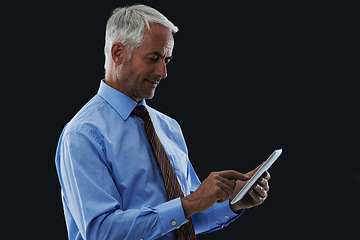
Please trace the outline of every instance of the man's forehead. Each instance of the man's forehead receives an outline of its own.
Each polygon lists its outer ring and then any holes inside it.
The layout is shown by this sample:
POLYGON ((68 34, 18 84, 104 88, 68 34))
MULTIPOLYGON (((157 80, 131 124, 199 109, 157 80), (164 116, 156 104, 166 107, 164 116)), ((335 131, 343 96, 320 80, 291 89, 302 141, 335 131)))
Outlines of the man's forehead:
POLYGON ((161 55, 165 55, 169 54, 171 55, 174 45, 174 39, 169 29, 159 24, 152 24, 150 25, 151 29, 146 31, 144 35, 144 41, 143 46, 147 48, 148 52, 154 52, 161 53, 161 55))

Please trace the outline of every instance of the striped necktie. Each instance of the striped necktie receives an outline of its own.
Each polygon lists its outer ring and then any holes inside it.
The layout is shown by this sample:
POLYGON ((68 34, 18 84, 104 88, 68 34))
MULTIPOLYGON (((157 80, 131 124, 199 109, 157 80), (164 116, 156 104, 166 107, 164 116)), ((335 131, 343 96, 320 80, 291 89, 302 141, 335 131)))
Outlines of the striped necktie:
MULTIPOLYGON (((179 197, 184 197, 184 195, 178 181, 171 164, 163 147, 156 133, 152 121, 146 108, 140 104, 134 108, 133 113, 144 121, 144 128, 149 142, 163 178, 165 188, 167 193, 168 201, 179 197)), ((192 218, 189 218, 189 221, 181 226, 177 231, 177 236, 179 240, 191 240, 196 239, 195 233, 192 222, 192 218)))

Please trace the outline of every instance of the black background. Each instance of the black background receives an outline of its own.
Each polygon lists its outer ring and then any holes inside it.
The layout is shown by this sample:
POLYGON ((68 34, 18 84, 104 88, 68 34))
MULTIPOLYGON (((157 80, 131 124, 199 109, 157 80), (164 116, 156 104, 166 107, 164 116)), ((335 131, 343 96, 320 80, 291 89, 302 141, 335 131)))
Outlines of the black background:
MULTIPOLYGON (((180 30, 175 36, 174 60, 168 65, 168 78, 164 79, 157 89, 155 98, 147 101, 149 105, 176 119, 181 126, 188 146, 190 159, 200 179, 205 179, 211 171, 233 169, 243 172, 249 171, 265 160, 274 149, 283 148, 283 154, 272 168, 269 197, 263 205, 246 211, 237 221, 220 231, 198 237, 198 239, 243 238, 262 239, 266 237, 281 239, 340 237, 344 239, 357 235, 359 207, 360 167, 358 153, 358 73, 358 19, 355 14, 355 6, 331 4, 297 3, 254 3, 250 6, 226 1, 176 1, 141 1, 165 14, 180 30), (215 136, 210 135, 209 128, 215 136)), ((56 145, 63 127, 72 117, 96 92, 103 76, 105 24, 113 8, 138 3, 133 1, 105 1, 81 3, 61 2, 30 3, 19 2, 16 6, 3 8, 1 31, 2 50, 6 53, 3 68, 3 99, 6 116, 3 128, 8 145, 4 154, 5 168, 13 177, 4 179, 9 205, 9 224, 20 234, 38 237, 52 233, 51 238, 66 239, 66 230, 54 160, 56 145), (5 152, 13 156, 8 160, 5 152)))

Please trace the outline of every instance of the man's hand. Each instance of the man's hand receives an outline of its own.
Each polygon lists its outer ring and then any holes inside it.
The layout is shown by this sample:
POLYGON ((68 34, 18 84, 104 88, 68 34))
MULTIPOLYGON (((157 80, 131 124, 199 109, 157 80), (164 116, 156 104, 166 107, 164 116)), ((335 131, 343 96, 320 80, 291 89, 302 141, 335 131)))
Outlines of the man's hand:
POLYGON ((250 179, 250 177, 238 172, 231 170, 225 170, 227 171, 212 172, 201 184, 197 190, 193 193, 181 199, 182 204, 186 218, 188 218, 195 213, 199 212, 203 212, 210 208, 217 202, 222 203, 229 199, 230 196, 234 196, 234 190, 238 183, 236 182, 246 183, 245 181, 250 179))
MULTIPOLYGON (((269 180, 271 176, 270 176, 269 172, 266 171, 257 181, 251 188, 245 196, 241 200, 236 203, 232 205, 230 205, 230 208, 235 212, 241 209, 247 209, 262 204, 268 196, 267 192, 268 192, 270 188, 269 187, 268 180, 269 180)), ((236 186, 233 193, 230 197, 230 202, 244 186, 247 182, 237 180, 239 181, 236 181, 236 186)), ((252 177, 261 166, 263 163, 256 168, 252 171, 245 174, 245 176, 247 176, 252 177)))

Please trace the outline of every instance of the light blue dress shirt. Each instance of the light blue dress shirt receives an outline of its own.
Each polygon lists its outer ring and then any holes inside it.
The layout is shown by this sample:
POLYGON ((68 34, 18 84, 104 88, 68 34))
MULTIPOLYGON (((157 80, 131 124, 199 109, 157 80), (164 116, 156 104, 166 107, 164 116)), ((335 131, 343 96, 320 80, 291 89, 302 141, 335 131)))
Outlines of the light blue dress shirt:
MULTIPOLYGON (((184 215, 180 198, 168 201, 160 172, 149 145, 143 127, 142 120, 131 113, 137 103, 127 96, 107 85, 103 79, 97 94, 83 107, 65 127, 60 137, 57 149, 55 162, 62 191, 62 200, 69 239, 176 239, 175 229, 188 221, 184 215)), ((195 191, 201 184, 188 158, 187 148, 179 125, 175 120, 151 108, 144 100, 139 103, 147 108, 157 133, 169 158, 185 196, 195 191)), ((235 213, 230 209, 228 201, 221 204, 217 203, 206 212, 195 214, 192 217, 196 234, 210 232, 224 227, 237 218, 242 212, 235 213)))

